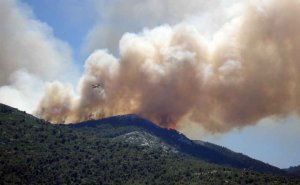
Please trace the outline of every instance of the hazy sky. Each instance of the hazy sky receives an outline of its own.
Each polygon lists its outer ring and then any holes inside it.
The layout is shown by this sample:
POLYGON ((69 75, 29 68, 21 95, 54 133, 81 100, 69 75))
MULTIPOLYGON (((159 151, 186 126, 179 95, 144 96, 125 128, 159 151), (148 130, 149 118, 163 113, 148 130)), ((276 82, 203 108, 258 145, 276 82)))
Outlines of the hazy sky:
MULTIPOLYGON (((236 0, 214 0, 210 1, 204 0, 180 0, 176 0, 175 4, 173 0, 125 0, 24 0, 14 1, 4 0, 2 8, 11 12, 12 16, 6 19, 0 12, 0 21, 20 21, 17 27, 6 26, 10 29, 6 32, 0 32, 2 38, 6 34, 28 34, 30 38, 37 39, 31 44, 36 50, 33 56, 19 52, 20 57, 15 59, 23 61, 7 68, 13 75, 6 79, 0 79, 0 93, 2 97, 1 101, 26 110, 36 104, 33 100, 23 105, 13 102, 6 101, 14 95, 21 99, 30 96, 32 90, 21 85, 30 81, 30 87, 50 81, 64 81, 74 84, 80 76, 80 72, 84 71, 84 63, 87 57, 96 49, 104 49, 118 57, 119 53, 119 41, 124 33, 131 32, 139 34, 146 28, 151 29, 163 25, 173 25, 182 23, 194 25, 201 34, 210 41, 218 30, 225 27, 228 20, 232 20, 243 12, 244 4, 236 0), (49 56, 60 62, 49 61, 53 66, 60 65, 69 72, 65 75, 49 73, 27 66, 26 61, 31 59, 39 61, 37 55, 39 48, 43 49, 44 55, 49 56), (46 74, 38 78, 39 74, 46 74), (25 65, 21 64, 25 59, 25 65)), ((180 129, 194 139, 201 139, 225 146, 233 150, 282 168, 300 164, 300 133, 299 118, 292 115, 282 119, 276 119, 266 118, 253 125, 234 129, 224 134, 209 135, 196 126, 193 132, 184 128, 180 129)), ((12 52, 13 44, 2 53, 12 52)), ((36 95, 35 99, 42 97, 41 93, 36 95)), ((7 43, 14 43, 11 38, 7 43)), ((17 45, 21 51, 22 45, 17 45)))

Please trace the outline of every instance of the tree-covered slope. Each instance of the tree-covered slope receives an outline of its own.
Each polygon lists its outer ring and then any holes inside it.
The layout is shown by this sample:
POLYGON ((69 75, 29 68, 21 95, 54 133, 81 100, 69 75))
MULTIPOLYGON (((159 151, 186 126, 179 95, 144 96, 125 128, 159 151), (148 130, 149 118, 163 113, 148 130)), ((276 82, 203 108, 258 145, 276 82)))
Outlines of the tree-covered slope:
POLYGON ((299 180, 293 177, 264 174, 247 170, 240 170, 212 164, 184 155, 179 152, 171 145, 163 141, 158 137, 142 130, 138 127, 133 126, 121 127, 115 127, 114 124, 102 124, 102 132, 92 127, 78 127, 59 125, 54 125, 29 115, 7 106, 0 104, 0 184, 250 184, 300 184, 299 180))
POLYGON ((208 162, 242 169, 249 169, 261 172, 267 172, 271 173, 284 174, 285 172, 278 168, 254 159, 240 153, 237 153, 220 146, 205 142, 198 141, 194 141, 189 139, 185 136, 175 130, 162 128, 147 120, 139 117, 135 115, 124 115, 120 116, 115 116, 107 118, 100 120, 93 120, 75 124, 70 126, 72 127, 82 129, 89 129, 92 131, 105 135, 113 132, 106 132, 106 127, 113 127, 116 135, 121 134, 120 132, 127 133, 129 128, 138 129, 145 131, 154 135, 180 152, 208 162))

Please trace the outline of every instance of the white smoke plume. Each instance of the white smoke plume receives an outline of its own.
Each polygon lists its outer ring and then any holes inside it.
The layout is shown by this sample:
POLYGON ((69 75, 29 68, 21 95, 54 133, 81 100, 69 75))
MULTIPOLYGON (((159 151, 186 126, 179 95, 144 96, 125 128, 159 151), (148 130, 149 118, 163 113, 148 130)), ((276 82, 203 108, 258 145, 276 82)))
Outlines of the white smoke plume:
POLYGON ((214 32, 222 26, 222 24, 228 20, 237 13, 235 8, 241 4, 238 0, 226 0, 222 1, 218 0, 188 0, 190 1, 182 0, 145 0, 141 1, 137 0, 113 0, 108 2, 101 0, 95 0, 96 4, 95 6, 98 13, 98 22, 90 32, 87 37, 84 49, 87 53, 88 52, 101 48, 106 48, 115 55, 120 54, 117 46, 124 33, 129 32, 138 32, 145 28, 151 29, 154 28, 158 25, 164 24, 175 25, 181 22, 188 22, 194 25, 204 34, 214 32))
POLYGON ((233 128, 254 124, 263 118, 270 117, 283 117, 293 113, 300 114, 300 55, 299 51, 300 45, 300 4, 298 0, 283 1, 279 0, 265 0, 261 1, 247 1, 244 5, 244 12, 225 23, 212 39, 206 39, 196 27, 185 22, 175 25, 164 25, 151 29, 146 29, 139 34, 125 33, 119 43, 120 57, 116 58, 104 50, 95 51, 86 61, 85 71, 80 80, 77 94, 70 86, 66 87, 58 82, 48 85, 45 95, 39 104, 36 114, 41 117, 54 122, 74 122, 119 114, 135 113, 151 120, 162 126, 175 128, 179 124, 186 124, 190 121, 199 124, 209 132, 225 132, 233 128), (91 87, 96 84, 101 85, 96 88, 91 87))
POLYGON ((29 112, 33 111, 43 94, 44 81, 51 81, 57 79, 61 80, 65 78, 62 74, 66 75, 66 67, 71 68, 71 52, 67 44, 57 39, 53 36, 52 31, 47 25, 37 20, 34 16, 29 7, 15 0, 0 0, 0 26, 1 24, 0 34, 0 102, 8 104, 29 112))

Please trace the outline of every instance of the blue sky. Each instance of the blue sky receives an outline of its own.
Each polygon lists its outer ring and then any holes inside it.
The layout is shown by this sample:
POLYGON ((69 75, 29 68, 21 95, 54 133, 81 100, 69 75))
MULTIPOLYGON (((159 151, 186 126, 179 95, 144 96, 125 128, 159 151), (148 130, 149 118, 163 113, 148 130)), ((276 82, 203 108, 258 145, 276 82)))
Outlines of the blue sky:
POLYGON ((300 133, 299 124, 299 118, 291 116, 289 118, 281 120, 263 120, 259 122, 256 126, 251 126, 241 129, 235 129, 227 134, 216 136, 209 136, 205 139, 211 142, 220 144, 229 148, 237 152, 240 152, 257 159, 259 159, 268 163, 279 167, 283 167, 294 166, 295 164, 299 164, 299 131, 300 133))
MULTIPOLYGON (((226 5, 236 1, 230 0, 217 4, 215 0, 210 4, 204 2, 195 9, 193 7, 182 10, 186 14, 172 14, 173 10, 181 12, 175 5, 170 7, 171 12, 159 13, 153 8, 158 1, 147 1, 149 8, 143 12, 138 9, 133 11, 120 1, 105 1, 89 0, 85 1, 79 0, 22 0, 18 2, 26 4, 37 20, 49 26, 52 30, 54 37, 68 44, 72 52, 71 56, 75 66, 81 71, 83 71, 84 62, 89 55, 96 49, 101 49, 105 48, 118 57, 118 43, 123 34, 127 32, 141 32, 145 27, 150 28, 163 24, 169 24, 171 25, 186 19, 187 13, 195 14, 196 10, 206 9, 210 10, 211 6, 217 6, 221 12, 226 5)), ((289 116, 288 118, 279 120, 266 119, 260 122, 255 125, 233 130, 224 134, 215 135, 197 136, 198 132, 188 135, 195 139, 202 139, 225 146, 235 151, 240 152, 279 167, 286 167, 300 164, 300 148, 298 145, 300 138, 299 119, 295 116, 289 116)), ((223 20, 216 9, 212 16, 208 13, 204 13, 200 18, 194 17, 186 22, 205 25, 198 28, 208 37, 211 32, 218 29, 223 20), (217 23, 210 24, 213 20, 217 23)), ((137 1, 132 1, 141 6, 137 1)))
POLYGON ((20 2, 26 3, 32 10, 37 19, 45 23, 51 27, 54 35, 58 38, 62 40, 67 42, 71 47, 73 51, 73 56, 75 61, 82 65, 84 61, 88 54, 84 52, 82 48, 85 42, 85 40, 90 30, 95 24, 97 18, 96 11, 93 7, 92 1, 66 0, 41 0, 24 0, 20 2))

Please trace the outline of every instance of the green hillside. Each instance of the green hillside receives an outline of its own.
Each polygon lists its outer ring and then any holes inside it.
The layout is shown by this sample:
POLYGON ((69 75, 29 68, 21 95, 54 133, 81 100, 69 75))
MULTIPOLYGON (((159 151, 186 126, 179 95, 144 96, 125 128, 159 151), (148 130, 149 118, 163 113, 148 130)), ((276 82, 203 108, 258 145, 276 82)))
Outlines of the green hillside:
POLYGON ((1 104, 0 107, 0 178, 1 184, 126 184, 130 185, 139 184, 246 184, 300 184, 299 179, 293 177, 264 174, 247 170, 240 170, 211 164, 182 154, 156 137, 144 131, 137 127, 131 126, 118 128, 108 124, 102 126, 100 131, 87 127, 77 128, 61 125, 53 125, 25 113, 1 104))

